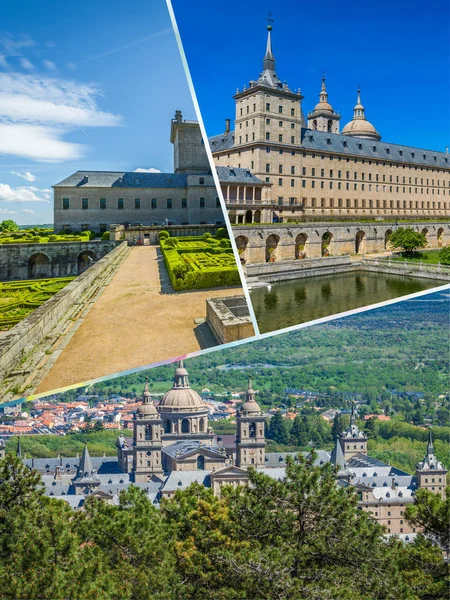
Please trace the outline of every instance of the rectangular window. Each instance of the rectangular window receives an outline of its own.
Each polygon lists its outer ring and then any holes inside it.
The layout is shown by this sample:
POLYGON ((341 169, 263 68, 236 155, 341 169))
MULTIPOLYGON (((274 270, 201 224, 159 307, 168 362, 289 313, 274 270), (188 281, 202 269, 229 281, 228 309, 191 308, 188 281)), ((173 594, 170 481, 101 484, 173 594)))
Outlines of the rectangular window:
POLYGON ((321 169, 321 177, 324 177, 324 169, 321 169))
POLYGON ((295 114, 295 108, 291 108, 291 116, 294 116, 295 114))
POLYGON ((283 184, 283 179, 281 178, 279 178, 278 183, 279 186, 282 186, 283 184))
POLYGON ((141 208, 141 202, 140 198, 135 198, 135 209, 138 210, 141 208))
POLYGON ((314 188, 315 188, 315 182, 313 179, 311 182, 311 187, 314 188))
POLYGON ((205 208, 205 199, 204 197, 200 197, 200 208, 205 208))
POLYGON ((199 179, 199 183, 200 185, 204 185, 205 183, 205 179, 204 177, 200 177, 199 179))
POLYGON ((106 209, 106 199, 104 198, 100 198, 100 209, 106 209))
POLYGON ((295 180, 293 179, 291 179, 291 187, 294 187, 295 185, 295 180))
POLYGON ((278 111, 281 115, 283 111, 283 109, 282 105, 279 105, 278 110, 278 111))
POLYGON ((295 174, 295 166, 291 166, 291 174, 295 174))
POLYGON ((291 144, 294 144, 295 142, 295 137, 293 136, 291 136, 291 144))
POLYGON ((302 181, 302 187, 305 188, 306 186, 306 181, 304 178, 302 181))
POLYGON ((151 201, 151 208, 153 209, 157 209, 157 200, 156 198, 152 198, 151 201))
POLYGON ((187 200, 186 198, 182 198, 181 202, 182 208, 182 209, 186 209, 187 207, 187 200))
POLYGON ((88 209, 88 198, 82 198, 82 209, 84 210, 88 209))
POLYGON ((70 206, 70 203, 69 198, 63 198, 63 210, 69 210, 70 206))
POLYGON ((270 103, 266 103, 266 110, 269 111, 270 111, 270 103))
POLYGON ((283 197, 278 197, 278 205, 281 206, 283 205, 283 197))
POLYGON ((118 209, 121 210, 124 208, 124 199, 122 198, 118 198, 118 209))
POLYGON ((283 135, 281 134, 279 134, 279 142, 282 142, 283 140, 283 135))
POLYGON ((312 174, 311 172, 312 176, 315 176, 315 168, 312 168, 312 174))
POLYGON ((281 165, 279 165, 279 174, 282 174, 283 172, 283 166, 281 165))
POLYGON ((266 132, 266 140, 270 140, 270 133, 268 132, 266 132))
POLYGON ((283 125, 283 121, 279 121, 279 127, 282 127, 283 125))
POLYGON ((167 209, 172 209, 173 205, 173 203, 172 199, 168 198, 170 199, 167 199, 167 209))
POLYGON ((268 163, 266 163, 266 173, 270 173, 270 164, 268 163))
MULTIPOLYGON (((302 175, 305 176, 306 174, 306 167, 302 167, 302 175)), ((295 170, 295 167, 294 168, 295 170)))

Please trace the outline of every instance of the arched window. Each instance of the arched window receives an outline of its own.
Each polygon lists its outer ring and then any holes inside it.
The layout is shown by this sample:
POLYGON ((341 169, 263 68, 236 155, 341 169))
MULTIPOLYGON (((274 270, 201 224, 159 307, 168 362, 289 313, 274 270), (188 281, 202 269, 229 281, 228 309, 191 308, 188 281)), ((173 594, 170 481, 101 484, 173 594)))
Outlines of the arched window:
POLYGON ((251 438, 255 438, 256 436, 256 424, 253 422, 252 422, 249 427, 249 437, 251 438))
POLYGON ((332 130, 332 120, 328 120, 328 122, 327 126, 328 132, 331 132, 332 130))
POLYGON ((169 420, 168 419, 165 423, 164 427, 165 433, 171 433, 171 424, 169 420))
POLYGON ((184 433, 189 433, 190 431, 190 424, 188 419, 183 419, 181 425, 181 432, 184 433))
POLYGON ((152 426, 150 425, 146 425, 145 428, 145 440, 152 440, 152 426))
POLYGON ((204 432, 205 428, 205 422, 204 418, 201 418, 199 422, 199 430, 200 432, 204 432))
POLYGON ((205 468, 205 460, 204 456, 200 455, 199 455, 197 459, 197 469, 200 470, 204 470, 205 468))

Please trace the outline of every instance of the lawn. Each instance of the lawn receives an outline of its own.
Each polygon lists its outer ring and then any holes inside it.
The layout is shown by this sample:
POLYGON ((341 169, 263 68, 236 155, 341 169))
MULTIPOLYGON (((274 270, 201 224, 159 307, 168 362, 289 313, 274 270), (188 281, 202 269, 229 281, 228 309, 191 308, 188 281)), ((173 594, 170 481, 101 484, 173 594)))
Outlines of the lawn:
POLYGON ((216 287, 240 285, 240 278, 232 248, 229 240, 222 237, 215 237, 207 233, 201 237, 192 236, 172 238, 167 237, 160 239, 160 243, 166 267, 174 290, 178 291, 192 289, 212 288, 216 287))
POLYGON ((391 260, 404 262, 405 260, 409 261, 418 262, 423 262, 423 264, 440 264, 439 254, 440 250, 429 250, 431 251, 418 252, 414 255, 406 257, 400 256, 391 256, 391 260))
POLYGON ((75 278, 73 277, 66 277, 64 278, 31 280, 15 281, 0 283, 0 331, 7 331, 26 317, 33 311, 62 289, 75 278))

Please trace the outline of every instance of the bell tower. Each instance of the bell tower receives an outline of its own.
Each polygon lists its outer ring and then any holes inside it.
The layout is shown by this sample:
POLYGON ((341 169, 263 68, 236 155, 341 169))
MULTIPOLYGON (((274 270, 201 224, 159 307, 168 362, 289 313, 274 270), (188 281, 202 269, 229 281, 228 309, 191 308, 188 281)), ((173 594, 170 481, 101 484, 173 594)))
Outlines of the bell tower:
POLYGON ((143 395, 143 402, 134 415, 133 463, 134 482, 146 482, 152 479, 153 475, 163 475, 162 462, 162 422, 156 409, 152 402, 148 386, 148 380, 146 380, 145 389, 143 395))
POLYGON ((311 113, 308 114, 308 129, 321 131, 339 134, 339 121, 341 117, 338 113, 334 111, 328 100, 328 95, 326 87, 325 74, 322 79, 322 86, 319 98, 319 102, 311 113))
POLYGON ((349 461, 354 454, 362 454, 367 455, 367 446, 368 440, 366 434, 358 428, 356 421, 356 412, 354 403, 352 403, 352 408, 350 422, 348 429, 339 438, 344 456, 345 461, 349 461))
POLYGON ((255 392, 252 387, 252 379, 250 375, 245 401, 242 405, 237 415, 236 460, 236 465, 242 468, 252 466, 257 468, 261 468, 265 466, 265 448, 266 444, 265 440, 264 431, 265 419, 261 410, 255 399, 255 392))
POLYGON ((416 475, 418 487, 426 489, 439 495, 444 498, 446 483, 447 471, 442 463, 437 458, 434 453, 434 448, 432 438, 432 431, 430 426, 428 434, 427 454, 421 462, 416 466, 416 475))

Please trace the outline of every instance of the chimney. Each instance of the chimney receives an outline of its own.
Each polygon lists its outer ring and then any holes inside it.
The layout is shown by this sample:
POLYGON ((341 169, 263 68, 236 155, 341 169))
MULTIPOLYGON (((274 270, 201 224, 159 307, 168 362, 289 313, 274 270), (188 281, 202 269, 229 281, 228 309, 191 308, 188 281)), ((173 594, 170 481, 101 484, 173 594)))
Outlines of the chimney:
POLYGON ((447 156, 449 153, 449 148, 450 147, 446 146, 446 152, 447 156))
POLYGON ((230 132, 230 119, 225 119, 225 132, 226 134, 230 132))
POLYGON ((35 464, 35 460, 33 456, 31 459, 31 465, 34 470, 35 464))
POLYGON ((60 467, 58 464, 56 467, 55 465, 55 469, 54 478, 56 480, 60 480, 61 478, 60 467))

